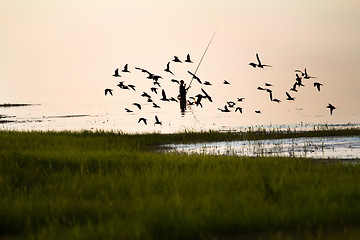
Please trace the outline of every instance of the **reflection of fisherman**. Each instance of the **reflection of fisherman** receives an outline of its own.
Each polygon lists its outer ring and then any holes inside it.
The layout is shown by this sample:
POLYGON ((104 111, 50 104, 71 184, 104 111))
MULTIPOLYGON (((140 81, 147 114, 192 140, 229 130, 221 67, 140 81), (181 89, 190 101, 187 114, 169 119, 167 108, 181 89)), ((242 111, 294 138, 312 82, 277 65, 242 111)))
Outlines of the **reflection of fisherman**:
POLYGON ((189 88, 190 87, 186 88, 186 85, 183 80, 180 81, 179 92, 179 96, 181 112, 184 112, 186 108, 186 95, 189 88))

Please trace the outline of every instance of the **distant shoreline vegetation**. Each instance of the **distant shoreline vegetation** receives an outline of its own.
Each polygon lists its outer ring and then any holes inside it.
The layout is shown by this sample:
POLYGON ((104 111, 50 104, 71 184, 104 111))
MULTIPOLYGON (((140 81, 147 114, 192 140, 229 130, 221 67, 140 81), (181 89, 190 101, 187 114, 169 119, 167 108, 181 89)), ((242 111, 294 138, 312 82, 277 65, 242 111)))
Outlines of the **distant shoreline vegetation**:
POLYGON ((4 103, 5 104, 0 104, 0 107, 18 107, 27 106, 40 105, 38 104, 26 104, 22 103, 18 104, 4 103))

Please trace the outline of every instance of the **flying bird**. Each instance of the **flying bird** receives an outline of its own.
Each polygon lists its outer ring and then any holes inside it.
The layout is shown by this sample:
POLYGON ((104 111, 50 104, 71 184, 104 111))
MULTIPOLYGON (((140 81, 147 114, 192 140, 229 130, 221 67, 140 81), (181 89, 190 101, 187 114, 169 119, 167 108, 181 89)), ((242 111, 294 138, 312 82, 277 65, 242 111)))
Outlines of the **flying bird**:
POLYGON ((257 90, 265 90, 265 89, 259 86, 258 85, 257 90))
POLYGON ((281 102, 279 99, 275 98, 271 101, 273 101, 279 103, 281 102))
POLYGON ((117 77, 121 77, 118 72, 119 71, 118 67, 115 71, 115 73, 111 76, 117 77))
POLYGON ((259 57, 258 53, 256 53, 256 57, 258 62, 257 64, 252 62, 248 64, 255 68, 257 67, 261 68, 268 67, 273 67, 270 65, 262 64, 259 57))
POLYGON ((126 64, 123 69, 122 72, 129 72, 130 74, 130 71, 128 69, 128 64, 126 64))
POLYGON ((335 111, 336 107, 329 103, 327 107, 325 107, 330 109, 330 114, 332 115, 334 109, 335 111))
POLYGON ((151 97, 148 93, 144 92, 143 93, 141 96, 144 97, 151 98, 151 97))
POLYGON ((192 78, 197 80, 201 85, 202 83, 199 77, 198 77, 194 74, 192 72, 188 71, 189 74, 192 75, 192 78))
POLYGON ((287 99, 286 100, 294 101, 296 99, 292 97, 291 96, 288 92, 287 92, 286 91, 287 99))
POLYGON ((175 79, 171 79, 171 83, 172 82, 179 84, 179 81, 175 79))
POLYGON ((172 71, 170 69, 170 62, 167 63, 167 68, 163 70, 170 73, 173 75, 174 75, 172 71))
POLYGON ((200 94, 198 94, 194 97, 198 97, 197 98, 195 101, 196 106, 199 106, 200 104, 201 108, 203 107, 201 103, 201 101, 204 96, 200 94))
POLYGON ((169 100, 171 101, 178 102, 178 100, 173 97, 172 96, 169 100))
POLYGON ((224 79, 223 84, 227 85, 231 85, 230 84, 226 79, 225 81, 224 79))
POLYGON ((153 108, 160 108, 160 106, 153 102, 153 108))
POLYGON ((242 115, 242 109, 244 108, 239 107, 238 106, 235 110, 235 112, 239 111, 242 115))
POLYGON ((314 88, 315 86, 318 90, 319 92, 320 90, 320 86, 322 86, 324 85, 318 82, 314 82, 313 85, 314 83, 314 88))
POLYGON ((224 109, 218 108, 218 110, 220 110, 222 112, 230 112, 230 111, 227 106, 226 104, 224 107, 224 109))
POLYGON ((187 56, 185 62, 189 63, 193 63, 190 58, 190 54, 187 54, 187 56))
POLYGON ((133 103, 133 105, 137 106, 141 111, 141 105, 138 103, 133 103))
POLYGON ((130 84, 127 86, 129 87, 133 90, 135 91, 135 87, 137 86, 130 84))
POLYGON ((156 87, 153 87, 149 89, 156 94, 157 94, 157 88, 156 87))
POLYGON ((242 97, 241 98, 237 98, 238 103, 239 102, 241 102, 246 98, 242 97))
POLYGON ((317 78, 315 77, 309 76, 307 73, 307 71, 305 67, 304 79, 317 78))
POLYGON ((273 85, 269 83, 265 83, 265 86, 269 87, 272 86, 273 86, 273 85))
POLYGON ((181 60, 176 56, 173 57, 175 58, 171 61, 178 62, 182 63, 181 62, 181 60))
POLYGON ((125 111, 129 113, 133 112, 133 111, 127 108, 125 108, 125 111))
POLYGON ((113 92, 113 90, 108 88, 106 89, 105 90, 105 97, 107 94, 108 93, 113 96, 112 90, 113 92))
POLYGON ((139 118, 138 122, 139 124, 142 120, 146 126, 147 124, 147 119, 145 118, 141 118, 143 117, 139 118))
POLYGON ((261 111, 259 110, 255 110, 255 113, 261 114, 261 111))
POLYGON ((156 114, 155 116, 155 121, 154 125, 158 124, 161 125, 162 125, 162 122, 160 122, 156 114))
POLYGON ((213 85, 210 83, 211 82, 206 81, 202 84, 209 86, 213 85))
POLYGON ((206 97, 211 103, 212 101, 212 99, 210 95, 208 95, 208 94, 202 87, 201 90, 204 94, 205 99, 206 97))
POLYGON ((231 108, 232 108, 237 104, 235 102, 231 101, 227 101, 228 106, 231 108))
POLYGON ((297 92, 296 85, 297 87, 297 82, 294 83, 292 88, 289 89, 292 91, 297 92))

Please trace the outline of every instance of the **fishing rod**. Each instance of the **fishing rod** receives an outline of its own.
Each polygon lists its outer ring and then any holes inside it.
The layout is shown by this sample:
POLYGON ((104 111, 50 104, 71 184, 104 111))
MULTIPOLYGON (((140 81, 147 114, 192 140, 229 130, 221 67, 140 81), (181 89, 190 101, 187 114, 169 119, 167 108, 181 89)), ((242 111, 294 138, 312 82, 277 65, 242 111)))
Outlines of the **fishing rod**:
POLYGON ((196 69, 193 76, 192 77, 191 81, 190 81, 188 89, 189 88, 190 88, 191 85, 194 78, 194 74, 195 76, 197 72, 204 57, 214 37, 218 29, 218 27, 217 27, 210 40, 202 56, 196 69))

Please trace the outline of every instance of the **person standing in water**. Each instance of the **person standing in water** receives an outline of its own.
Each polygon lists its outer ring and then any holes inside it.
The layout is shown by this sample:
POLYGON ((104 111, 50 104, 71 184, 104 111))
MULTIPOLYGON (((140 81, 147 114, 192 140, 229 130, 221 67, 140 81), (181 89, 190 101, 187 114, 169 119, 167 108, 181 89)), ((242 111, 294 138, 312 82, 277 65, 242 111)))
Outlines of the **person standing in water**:
POLYGON ((186 88, 186 85, 183 80, 180 81, 179 92, 180 108, 182 113, 184 113, 186 108, 186 95, 189 88, 186 88))

